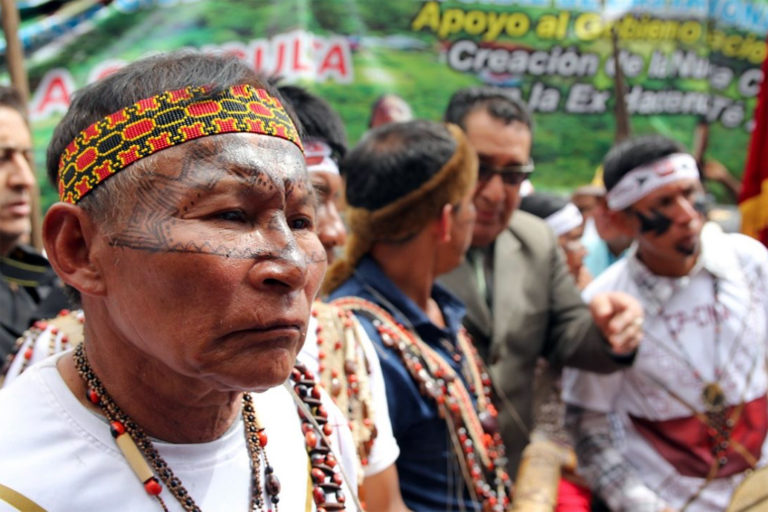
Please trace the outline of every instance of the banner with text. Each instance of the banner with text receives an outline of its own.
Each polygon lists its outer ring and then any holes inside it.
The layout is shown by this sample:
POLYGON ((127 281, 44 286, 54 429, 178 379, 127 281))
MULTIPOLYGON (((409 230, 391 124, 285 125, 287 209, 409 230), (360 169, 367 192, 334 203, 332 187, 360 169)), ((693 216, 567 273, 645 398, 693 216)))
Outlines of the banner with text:
MULTIPOLYGON (((614 139, 616 94, 614 83, 617 61, 625 80, 626 103, 634 133, 661 132, 692 147, 703 142, 693 136, 703 124, 708 127, 708 157, 718 159, 737 176, 743 167, 757 93, 762 79, 768 29, 768 0, 469 0, 459 1, 277 0, 245 2, 234 0, 77 0, 73 2, 19 2, 24 23, 21 31, 32 89, 30 109, 40 161, 53 128, 65 110, 75 90, 144 55, 186 47, 233 53, 261 72, 303 84, 325 97, 342 114, 353 142, 366 130, 372 103, 385 92, 403 96, 418 117, 439 119, 451 93, 462 86, 485 84, 513 88, 535 113, 535 186, 564 190, 587 183, 614 139), (615 60, 612 32, 617 42, 615 60)), ((56 199, 53 190, 45 187, 45 205, 56 199)))

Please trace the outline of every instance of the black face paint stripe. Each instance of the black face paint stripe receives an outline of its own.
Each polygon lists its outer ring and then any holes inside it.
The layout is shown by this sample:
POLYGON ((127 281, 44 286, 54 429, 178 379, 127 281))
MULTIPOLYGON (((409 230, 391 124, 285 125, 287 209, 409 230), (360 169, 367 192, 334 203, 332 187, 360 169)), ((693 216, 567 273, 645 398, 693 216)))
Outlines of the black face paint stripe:
POLYGON ((655 209, 651 211, 651 215, 647 216, 640 212, 635 210, 631 210, 640 222, 640 229, 643 234, 652 231, 657 237, 663 234, 669 229, 672 224, 672 220, 655 209))

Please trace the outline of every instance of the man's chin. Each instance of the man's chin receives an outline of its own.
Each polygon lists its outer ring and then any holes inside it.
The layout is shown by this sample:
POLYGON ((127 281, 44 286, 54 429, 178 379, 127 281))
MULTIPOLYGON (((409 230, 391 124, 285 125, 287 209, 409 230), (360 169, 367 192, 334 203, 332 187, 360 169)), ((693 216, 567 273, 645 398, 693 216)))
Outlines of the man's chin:
POLYGON ((499 227, 495 225, 486 225, 480 226, 476 225, 473 234, 471 245, 473 247, 486 247, 492 243, 501 232, 504 229, 499 229, 499 227))
POLYGON ((23 220, 7 221, 0 221, 0 239, 5 243, 14 242, 14 245, 19 243, 23 239, 31 233, 31 226, 27 218, 23 220))

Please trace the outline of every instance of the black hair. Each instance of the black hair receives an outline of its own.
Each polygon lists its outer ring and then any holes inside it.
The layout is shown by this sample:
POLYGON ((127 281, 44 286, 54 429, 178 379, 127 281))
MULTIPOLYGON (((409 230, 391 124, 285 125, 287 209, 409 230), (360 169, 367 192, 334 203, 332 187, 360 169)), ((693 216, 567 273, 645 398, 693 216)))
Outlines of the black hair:
POLYGON ((444 124, 423 120, 414 120, 405 122, 387 123, 371 130, 364 137, 350 152, 342 163, 342 171, 347 177, 346 197, 349 205, 374 210, 387 205, 417 189, 439 171, 455 153, 458 145, 444 124))
POLYGON ((603 178, 606 189, 610 191, 628 172, 636 168, 675 153, 687 153, 685 147, 678 142, 657 134, 629 138, 613 146, 606 155, 603 162, 603 178))
POLYGON ((503 121, 508 124, 514 122, 520 122, 524 124, 532 131, 533 127, 532 119, 527 107, 511 90, 496 87, 480 86, 460 89, 453 93, 450 99, 444 115, 444 120, 458 125, 464 129, 466 117, 472 112, 484 108, 492 117, 503 121))
POLYGON ((564 208, 570 201, 566 198, 559 196, 536 192, 526 196, 521 199, 519 209, 525 211, 543 219, 564 208))
POLYGON ((343 158, 347 151, 347 139, 344 125, 338 113, 322 98, 313 94, 301 87, 293 85, 283 85, 278 87, 279 92, 293 110, 302 127, 302 137, 316 138, 321 139, 329 145, 333 153, 333 157, 337 162, 343 158))
POLYGON ((16 88, 9 86, 0 86, 0 106, 11 108, 16 111, 26 120, 26 107, 20 93, 16 88))

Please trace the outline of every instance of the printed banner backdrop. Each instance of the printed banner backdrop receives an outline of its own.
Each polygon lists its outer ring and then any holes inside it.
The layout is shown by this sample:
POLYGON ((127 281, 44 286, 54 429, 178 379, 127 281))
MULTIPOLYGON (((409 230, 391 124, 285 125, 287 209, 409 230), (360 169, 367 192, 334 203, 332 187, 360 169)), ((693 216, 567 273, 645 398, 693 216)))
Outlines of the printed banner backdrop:
MULTIPOLYGON (((461 1, 371 0, 87 0, 62 1, 30 0, 19 2, 23 21, 21 35, 25 47, 32 94, 30 109, 37 147, 38 169, 42 182, 45 145, 75 90, 143 55, 186 47, 234 53, 257 69, 307 86, 325 97, 343 115, 352 143, 366 131, 371 104, 383 93, 395 92, 407 100, 418 117, 440 119, 450 94, 459 87, 486 83, 515 89, 535 113, 536 128, 533 154, 537 168, 533 181, 537 187, 564 191, 588 182, 615 137, 614 61, 611 30, 618 36, 619 64, 626 79, 626 97, 633 133, 661 132, 691 147, 708 142, 706 156, 723 162, 736 176, 742 174, 758 90, 762 80, 768 28, 768 0, 465 0, 461 1), (702 124, 708 125, 706 141, 693 135, 702 124)), ((56 200, 52 187, 43 186, 43 206, 56 200)))

